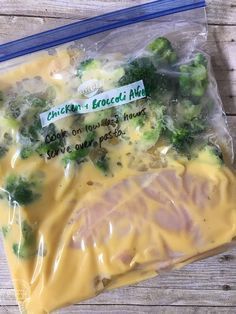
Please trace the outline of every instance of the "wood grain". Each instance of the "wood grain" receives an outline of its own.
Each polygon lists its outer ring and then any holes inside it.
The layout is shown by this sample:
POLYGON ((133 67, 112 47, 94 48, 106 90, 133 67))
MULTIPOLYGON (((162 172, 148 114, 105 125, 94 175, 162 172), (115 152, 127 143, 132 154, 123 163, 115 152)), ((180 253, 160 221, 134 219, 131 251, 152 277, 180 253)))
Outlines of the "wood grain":
MULTIPOLYGON (((43 17, 54 17, 72 19, 81 19, 94 16, 108 12, 143 3, 152 1, 138 0, 88 0, 56 0, 58 1, 50 0, 43 0, 39 1, 31 0, 1 0, 1 14, 5 15, 43 17)), ((236 9, 235 0, 208 0, 208 18, 209 24, 222 24, 231 25, 236 23, 235 19, 236 9)))
MULTIPOLYGON (((186 306, 188 307, 164 306, 135 306, 131 305, 123 306, 118 306, 114 305, 112 306, 96 305, 92 305, 86 306, 80 305, 82 306, 76 306, 70 307, 61 311, 53 312, 56 314, 62 313, 65 314, 122 314, 135 314, 133 313, 142 314, 148 314, 152 313, 155 314, 234 314, 236 311, 236 307, 194 307, 186 306)), ((15 306, 10 306, 8 307, 0 307, 0 314, 19 314, 19 309, 15 306)))
MULTIPOLYGON (((143 287, 135 287, 129 286, 121 289, 103 293, 89 301, 82 302, 81 305, 91 305, 91 303, 95 305, 117 305, 150 306, 165 306, 169 305, 176 306, 213 306, 215 307, 224 305, 225 306, 236 306, 236 292, 231 290, 224 293, 220 290, 206 290, 202 289, 200 290, 178 289, 161 289, 156 287, 152 289, 143 287)), ((5 289, 0 291, 1 306, 6 306, 17 305, 15 300, 14 289, 5 289)))
MULTIPOLYGON (((132 286, 106 293, 90 301, 65 309, 55 313, 74 314, 91 314, 95 313, 108 314, 152 313, 175 314, 236 313, 236 248, 226 253, 193 264, 172 273, 161 275, 154 279, 139 283, 138 285, 132 286)), ((70 23, 72 21, 86 18, 114 10, 146 2, 146 0, 89 0, 43 0, 39 1, 31 0, 1 0, 0 19, 0 44, 10 40, 70 23)), ((213 69, 217 80, 220 93, 226 112, 230 115, 236 115, 236 5, 235 0, 208 0, 208 9, 209 35, 207 44, 204 48, 212 57, 213 69)), ((15 299, 11 281, 3 251, 0 244, 0 314, 19 314, 15 299)), ((236 116, 228 116, 229 127, 234 139, 234 143, 236 148, 236 116)))

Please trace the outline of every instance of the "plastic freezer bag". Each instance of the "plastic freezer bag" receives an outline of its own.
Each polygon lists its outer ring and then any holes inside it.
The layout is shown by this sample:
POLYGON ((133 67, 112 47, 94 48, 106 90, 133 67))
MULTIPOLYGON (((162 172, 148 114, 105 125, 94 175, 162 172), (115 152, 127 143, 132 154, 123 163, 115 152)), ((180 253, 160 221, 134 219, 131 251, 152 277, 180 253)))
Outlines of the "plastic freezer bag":
POLYGON ((236 178, 232 167, 233 155, 232 140, 228 132, 215 80, 212 74, 209 57, 200 49, 207 37, 204 1, 158 1, 77 23, 0 46, 0 89, 1 93, 0 106, 0 222, 4 238, 5 248, 20 308, 23 313, 36 314, 48 313, 61 307, 95 296, 104 291, 156 276, 161 271, 174 269, 215 252, 220 247, 230 244, 236 235, 236 178))

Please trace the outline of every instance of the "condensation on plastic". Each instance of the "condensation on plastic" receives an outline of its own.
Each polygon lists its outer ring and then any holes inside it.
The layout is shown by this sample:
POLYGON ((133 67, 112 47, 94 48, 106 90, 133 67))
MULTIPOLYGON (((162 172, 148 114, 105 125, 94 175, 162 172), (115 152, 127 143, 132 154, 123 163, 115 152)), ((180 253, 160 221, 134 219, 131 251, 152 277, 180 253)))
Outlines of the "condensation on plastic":
MULTIPOLYGON (((0 218, 6 251, 19 305, 22 313, 35 314, 49 313, 54 310, 92 297, 104 291, 156 276, 163 271, 171 270, 226 249, 236 235, 235 223, 236 219, 236 178, 232 168, 233 154, 232 138, 229 134, 216 83, 210 65, 210 59, 201 49, 207 38, 205 9, 195 9, 110 30, 72 42, 5 62, 0 65, 1 116, 0 120, 2 157, 0 161, 0 183, 1 187, 0 218), (95 79, 101 83, 103 91, 113 89, 124 74, 124 69, 132 60, 151 56, 146 47, 158 37, 167 37, 177 52, 178 59, 173 67, 156 68, 157 72, 175 82, 180 78, 179 68, 183 65, 189 65, 200 52, 208 61, 208 89, 200 101, 208 108, 202 118, 207 124, 205 131, 195 135, 194 155, 185 155, 173 147, 174 143, 167 140, 161 133, 153 144, 143 133, 154 130, 162 117, 165 121, 168 134, 173 132, 177 109, 182 107, 179 96, 170 92, 155 96, 124 106, 84 115, 77 115, 60 120, 46 129, 39 126, 39 114, 47 109, 80 96, 78 90, 80 85, 95 79), (55 158, 48 159, 47 145, 59 143, 61 148, 81 144, 92 134, 100 140, 80 151, 76 158, 61 150, 55 158), (86 73, 77 73, 82 62, 90 59, 99 60, 99 64, 86 73), (138 124, 133 116, 145 108, 147 113, 144 123, 138 124), (95 130, 86 133, 80 130, 87 125, 95 130), (49 143, 44 138, 52 138, 56 133, 60 138, 49 143), (108 134, 117 134, 119 129, 124 133, 119 138, 108 134), (130 117, 124 122, 126 113, 130 117)), ((191 146, 191 137, 187 143, 191 146)))

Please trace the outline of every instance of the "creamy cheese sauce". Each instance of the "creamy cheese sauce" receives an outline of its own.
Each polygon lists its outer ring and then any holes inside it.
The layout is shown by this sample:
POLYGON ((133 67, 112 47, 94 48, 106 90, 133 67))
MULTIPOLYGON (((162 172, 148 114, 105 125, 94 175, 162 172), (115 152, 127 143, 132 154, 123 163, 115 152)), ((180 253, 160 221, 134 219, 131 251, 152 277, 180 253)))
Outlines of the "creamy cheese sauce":
MULTIPOLYGON (((23 161, 16 155, 19 144, 15 143, 0 164, 0 186, 4 187, 7 176, 12 173, 27 176, 33 173, 43 177, 38 201, 24 206, 15 205, 11 206, 6 198, 1 199, 0 206, 1 225, 10 227, 5 237, 5 247, 19 303, 24 307, 26 313, 39 314, 48 313, 63 306, 89 298, 96 295, 105 289, 111 289, 153 277, 163 270, 172 269, 197 259, 203 254, 231 242, 236 235, 236 178, 233 171, 228 166, 219 164, 205 152, 199 153, 197 158, 190 160, 185 158, 177 160, 170 156, 162 164, 160 155, 166 147, 161 141, 156 145, 154 150, 144 154, 135 145, 131 146, 128 142, 106 143, 109 152, 111 173, 106 176, 89 160, 77 168, 69 167, 66 171, 61 162, 62 156, 49 160, 35 156, 23 161), (12 247, 22 239, 21 224, 25 219, 31 225, 36 234, 37 255, 27 259, 21 258, 13 253, 12 247)), ((39 76, 57 91, 54 106, 71 98, 71 87, 64 82, 63 74, 70 66, 71 59, 63 49, 53 56, 45 55, 0 75, 0 85, 2 90, 6 90, 19 81, 39 76)), ((138 131, 128 126, 130 140, 138 145, 140 138, 138 131)), ((59 129, 71 123, 71 117, 58 122, 59 129)), ((107 89, 113 88, 109 82, 107 89)), ((86 80, 92 78, 87 74, 86 80)))

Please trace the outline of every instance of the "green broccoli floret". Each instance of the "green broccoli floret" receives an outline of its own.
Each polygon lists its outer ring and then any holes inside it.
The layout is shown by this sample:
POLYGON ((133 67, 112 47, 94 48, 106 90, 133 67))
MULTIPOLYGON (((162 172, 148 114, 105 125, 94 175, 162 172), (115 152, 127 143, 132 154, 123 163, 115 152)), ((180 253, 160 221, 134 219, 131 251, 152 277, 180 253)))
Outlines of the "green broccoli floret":
POLYGON ((41 112, 47 109, 50 104, 51 104, 56 97, 56 92, 54 88, 50 86, 50 87, 47 88, 45 92, 40 95, 36 94, 32 94, 25 97, 25 100, 29 107, 36 108, 41 112))
POLYGON ((172 46, 170 41, 166 38, 164 37, 160 37, 155 40, 148 46, 148 50, 152 52, 154 55, 155 62, 157 62, 157 64, 172 64, 176 62, 177 60, 177 55, 172 46))
POLYGON ((21 159, 27 159, 32 156, 34 152, 32 148, 28 147, 23 147, 20 152, 20 155, 21 159))
MULTIPOLYGON (((38 143, 40 141, 41 137, 41 135, 44 131, 41 126, 38 113, 35 113, 33 116, 29 117, 24 117, 22 120, 22 124, 19 130, 20 136, 20 141, 23 145, 25 142, 30 143, 31 146, 38 143)), ((48 127, 44 128, 47 129, 48 127)))
POLYGON ((99 68, 101 64, 100 61, 99 61, 91 58, 89 59, 88 59, 80 63, 79 67, 77 69, 77 76, 81 79, 85 71, 88 71, 93 70, 99 68))
POLYGON ((165 126, 165 119, 164 117, 166 108, 160 103, 156 102, 151 102, 148 109, 147 114, 147 120, 143 126, 140 130, 141 133, 142 131, 142 135, 140 143, 139 142, 140 147, 142 147, 147 150, 154 146, 158 141, 160 137, 165 126))
POLYGON ((189 122, 197 118, 201 118, 202 114, 202 110, 203 108, 201 104, 196 105, 191 102, 190 100, 184 99, 176 104, 176 119, 181 122, 189 122))
POLYGON ((23 126, 20 130, 20 132, 21 136, 22 136, 28 139, 32 143, 38 142, 39 140, 39 135, 37 125, 35 125, 35 127, 32 125, 28 125, 30 126, 23 126))
MULTIPOLYGON (((5 113, 3 119, 3 123, 5 123, 9 129, 15 128, 19 135, 19 143, 21 144, 20 151, 20 157, 23 159, 27 159, 36 153, 42 157, 51 149, 59 149, 64 146, 64 139, 57 139, 50 144, 45 143, 45 138, 48 136, 54 136, 57 132, 55 125, 51 123, 49 126, 42 128, 40 120, 40 113, 52 107, 56 94, 55 88, 49 86, 44 92, 38 93, 30 93, 23 88, 21 93, 12 91, 11 96, 7 101, 5 108, 5 113)), ((7 143, 9 146, 11 143, 7 143)))
POLYGON ((31 105, 32 106, 36 108, 39 107, 40 109, 40 111, 45 108, 47 107, 48 102, 47 100, 42 98, 38 98, 33 96, 34 97, 28 97, 27 100, 31 105))
MULTIPOLYGON (((47 144, 48 143, 41 143, 37 146, 35 150, 37 154, 41 157, 44 157, 47 153, 49 151, 58 151, 63 148, 65 144, 63 139, 57 139, 57 140, 47 144)), ((32 154, 30 154, 30 147, 28 152, 29 154, 28 158, 29 157, 31 157, 31 155, 35 152, 31 150, 32 152, 32 154)))
POLYGON ((8 149, 6 145, 1 145, 0 143, 0 159, 4 157, 5 157, 6 153, 7 155, 8 149))
POLYGON ((200 65, 200 64, 206 67, 207 69, 208 63, 206 57, 201 53, 197 53, 195 56, 194 61, 193 59, 193 64, 196 66, 200 65))
MULTIPOLYGON (((52 102, 52 98, 47 98, 49 94, 49 90, 47 93, 47 90, 44 94, 40 95, 36 94, 26 95, 18 95, 14 98, 10 100, 7 106, 6 111, 6 117, 22 121, 23 123, 27 120, 29 122, 34 122, 32 121, 31 121, 33 113, 37 114, 42 112, 46 110, 48 107, 48 105, 52 102)), ((52 95, 49 96, 52 97, 52 95)))
POLYGON ((20 137, 22 145, 23 146, 21 150, 20 156, 22 159, 26 159, 30 157, 35 153, 37 153, 40 157, 44 157, 50 149, 51 150, 59 150, 59 149, 64 147, 65 145, 65 138, 58 138, 50 143, 45 143, 45 139, 48 137, 49 138, 56 134, 57 130, 54 124, 52 123, 48 126, 43 128, 42 127, 37 125, 36 120, 35 123, 35 127, 31 125, 27 127, 22 127, 20 130, 20 137))
POLYGON ((107 157, 108 151, 104 148, 95 148, 91 151, 90 156, 90 157, 95 166, 99 169, 105 174, 103 175, 108 175, 109 171, 109 162, 107 157))
POLYGON ((6 116, 7 118, 18 119, 20 117, 21 113, 21 105, 23 101, 23 98, 21 97, 18 98, 13 100, 9 102, 8 107, 6 111, 6 116))
POLYGON ((21 243, 17 244, 13 244, 13 251, 15 255, 19 258, 26 259, 31 258, 37 254, 37 249, 36 234, 32 227, 25 221, 23 221, 21 225, 21 231, 22 239, 21 243))
POLYGON ((170 140, 173 146, 178 152, 189 156, 193 145, 195 143, 195 139, 204 131, 206 127, 205 122, 197 118, 196 119, 192 119, 191 121, 180 124, 180 125, 170 132, 170 140))
POLYGON ((7 132, 3 134, 5 135, 3 136, 4 140, 4 144, 7 145, 11 145, 13 141, 13 140, 12 136, 8 133, 7 132))
POLYGON ((3 140, 1 144, 0 145, 0 159, 4 157, 5 157, 9 150, 9 146, 11 145, 13 140, 10 134, 6 132, 3 136, 3 140))
POLYGON ((180 66, 180 75, 179 82, 181 95, 185 97, 189 97, 198 98, 204 96, 208 86, 208 80, 207 61, 203 54, 197 54, 192 62, 189 64, 184 65, 180 66))
MULTIPOLYGON (((161 101, 153 101, 137 102, 135 106, 131 104, 118 108, 117 112, 120 118, 120 121, 128 121, 128 123, 125 130, 126 134, 123 138, 123 140, 134 142, 142 151, 146 151, 153 147, 158 141, 160 137, 165 126, 165 118, 166 108, 161 101), (129 116, 134 117, 130 120, 126 120, 129 116)), ((122 124, 119 126, 123 127, 122 124)))
POLYGON ((158 71, 154 64, 152 59, 149 57, 142 57, 136 59, 129 63, 124 67, 125 74, 118 82, 119 86, 122 86, 130 84, 140 80, 143 80, 147 96, 151 97, 157 94, 161 94, 164 95, 170 91, 173 92, 175 89, 176 83, 176 79, 168 76, 168 74, 163 71, 158 71))
POLYGON ((75 163, 80 164, 85 161, 86 158, 89 154, 90 149, 85 148, 84 149, 76 150, 66 155, 67 156, 63 158, 63 161, 65 164, 66 165, 71 162, 77 162, 75 163))
POLYGON ((4 118, 9 121, 9 125, 19 130, 20 137, 20 141, 25 147, 25 142, 29 142, 34 143, 38 142, 41 138, 42 133, 42 129, 39 116, 41 112, 45 111, 51 107, 53 103, 55 96, 55 92, 54 88, 48 87, 44 93, 38 94, 30 94, 23 90, 20 96, 18 92, 16 95, 12 92, 13 97, 9 99, 6 105, 4 118))
POLYGON ((152 94, 157 88, 158 87, 157 78, 156 68, 155 67, 150 59, 151 58, 144 57, 137 59, 136 59, 130 63, 125 67, 125 74, 119 81, 119 85, 122 86, 130 84, 140 80, 143 80, 146 91, 147 96, 151 96, 152 94))
POLYGON ((29 178, 25 178, 20 176, 12 175, 7 178, 6 183, 4 190, 5 189, 8 195, 8 198, 11 204, 17 203, 20 205, 28 205, 37 200, 40 196, 40 195, 37 190, 38 190, 38 184, 33 180, 29 178))
POLYGON ((37 254, 37 251, 35 247, 33 245, 32 247, 27 245, 23 243, 24 244, 18 244, 14 243, 12 247, 14 253, 18 258, 25 259, 31 258, 37 254))
POLYGON ((181 153, 189 153, 189 150, 192 145, 194 142, 194 138, 190 129, 186 127, 182 127, 175 130, 174 131, 171 136, 171 142, 176 150, 181 153))
POLYGON ((87 143, 87 146, 89 146, 89 147, 85 147, 78 150, 75 150, 65 156, 62 160, 65 165, 66 165, 71 162, 75 162, 78 164, 80 164, 86 161, 86 158, 89 154, 92 148, 91 142, 92 144, 94 140, 95 142, 96 136, 96 132, 91 132, 89 133, 88 133, 85 139, 84 143, 87 143))
POLYGON ((38 141, 37 142, 32 144, 30 143, 29 142, 30 146, 23 146, 20 152, 20 158, 23 159, 27 159, 31 157, 36 153, 41 157, 44 157, 50 149, 50 151, 56 151, 64 147, 64 140, 62 139, 56 139, 56 140, 48 144, 44 142, 38 141))
POLYGON ((9 233, 11 228, 8 226, 3 226, 2 229, 2 233, 4 238, 6 238, 8 234, 9 233))

